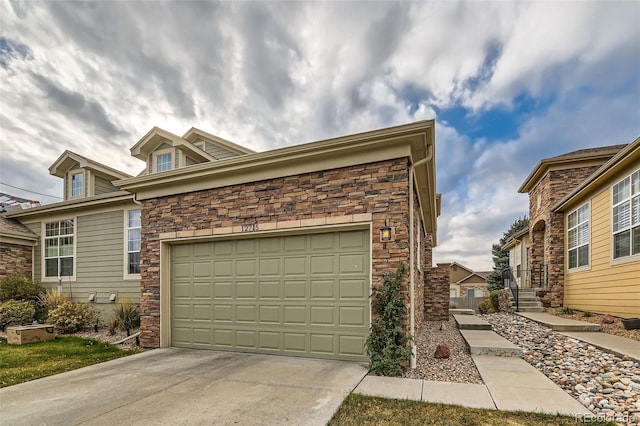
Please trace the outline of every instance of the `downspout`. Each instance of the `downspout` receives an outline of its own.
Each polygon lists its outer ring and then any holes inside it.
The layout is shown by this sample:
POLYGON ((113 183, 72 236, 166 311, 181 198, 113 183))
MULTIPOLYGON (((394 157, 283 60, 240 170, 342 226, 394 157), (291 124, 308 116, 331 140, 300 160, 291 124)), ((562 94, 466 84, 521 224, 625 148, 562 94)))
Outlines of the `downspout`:
POLYGON ((415 279, 414 275, 415 271, 415 250, 414 243, 415 239, 414 232, 414 171, 416 166, 423 164, 430 160, 431 160, 433 153, 432 146, 429 144, 426 157, 411 165, 409 176, 409 216, 410 221, 409 226, 409 237, 410 259, 409 271, 410 277, 409 289, 410 297, 410 309, 411 313, 410 318, 410 333, 414 338, 411 345, 412 347, 412 355, 410 361, 410 368, 415 369, 417 365, 417 353, 415 341, 415 296, 414 292, 415 288, 415 279))

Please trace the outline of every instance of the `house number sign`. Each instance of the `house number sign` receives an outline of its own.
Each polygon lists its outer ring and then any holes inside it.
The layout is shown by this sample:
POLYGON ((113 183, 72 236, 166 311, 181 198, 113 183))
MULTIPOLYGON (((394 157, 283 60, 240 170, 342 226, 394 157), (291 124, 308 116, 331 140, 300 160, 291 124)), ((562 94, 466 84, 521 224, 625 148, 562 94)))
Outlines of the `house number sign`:
POLYGON ((259 230, 259 226, 256 222, 255 224, 243 224, 241 230, 242 228, 242 232, 254 232, 259 230))

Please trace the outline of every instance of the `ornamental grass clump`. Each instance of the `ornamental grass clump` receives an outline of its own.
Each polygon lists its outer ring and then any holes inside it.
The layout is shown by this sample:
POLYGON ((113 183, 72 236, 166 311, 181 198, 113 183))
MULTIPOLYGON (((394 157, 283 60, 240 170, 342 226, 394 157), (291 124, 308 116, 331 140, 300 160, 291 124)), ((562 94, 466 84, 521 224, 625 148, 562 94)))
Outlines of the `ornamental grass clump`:
POLYGON ((366 351, 370 359, 370 370, 372 374, 387 376, 401 376, 408 365, 412 352, 410 345, 412 338, 407 332, 407 310, 401 290, 402 279, 405 272, 405 268, 402 262, 394 274, 385 274, 382 289, 374 289, 373 296, 372 310, 374 316, 369 335, 365 343, 366 351))
POLYGON ((123 330, 127 332, 127 335, 130 335, 130 330, 140 326, 140 312, 138 306, 133 304, 129 298, 122 298, 120 302, 114 306, 114 319, 117 320, 118 326, 123 330))

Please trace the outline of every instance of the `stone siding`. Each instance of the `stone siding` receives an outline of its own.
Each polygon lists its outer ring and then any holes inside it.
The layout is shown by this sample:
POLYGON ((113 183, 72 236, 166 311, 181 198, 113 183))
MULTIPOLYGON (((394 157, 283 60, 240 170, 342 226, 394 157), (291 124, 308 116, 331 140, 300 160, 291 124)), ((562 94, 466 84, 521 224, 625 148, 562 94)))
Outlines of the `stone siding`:
POLYGON ((448 321, 449 317, 449 309, 450 269, 451 265, 448 263, 439 263, 436 267, 428 268, 425 276, 424 299, 425 321, 448 321))
POLYGON ((30 279, 32 278, 33 254, 32 247, 1 242, 0 245, 0 277, 4 277, 8 275, 15 274, 23 275, 30 279))
POLYGON ((589 167, 570 168, 562 170, 552 170, 543 177, 529 194, 530 230, 531 250, 530 248, 531 268, 536 270, 541 264, 547 265, 548 271, 547 277, 550 289, 548 300, 551 306, 556 307, 562 306, 564 297, 564 260, 565 256, 564 235, 564 213, 555 213, 550 210, 553 206, 599 168, 596 166, 587 166, 589 167))
MULTIPOLYGON (((141 288, 141 342, 144 347, 159 347, 160 340, 160 234, 168 232, 194 231, 215 229, 223 227, 237 227, 243 225, 325 218, 328 224, 330 218, 369 213, 372 218, 373 235, 371 243, 372 259, 372 286, 381 287, 384 273, 395 271, 401 262, 409 266, 409 160, 405 158, 330 170, 157 198, 143 201, 142 209, 141 288), (386 224, 393 228, 393 241, 384 243, 380 241, 378 229, 386 224)), ((408 275, 402 289, 408 291, 408 275)))

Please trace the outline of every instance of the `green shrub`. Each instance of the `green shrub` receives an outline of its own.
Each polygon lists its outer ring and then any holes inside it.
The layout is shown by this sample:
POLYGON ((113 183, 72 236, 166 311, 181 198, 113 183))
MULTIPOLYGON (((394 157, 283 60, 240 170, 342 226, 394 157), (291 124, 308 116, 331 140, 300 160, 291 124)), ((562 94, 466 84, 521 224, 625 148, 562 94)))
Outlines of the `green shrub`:
POLYGON ((500 290, 491 290, 489 299, 494 312, 498 312, 500 310, 499 301, 500 290))
POLYGON ((565 314, 570 315, 575 313, 575 311, 571 308, 567 306, 566 307, 562 307, 559 312, 562 314, 565 314))
POLYGON ((61 304, 49 312, 47 323, 54 325, 57 331, 61 333, 73 333, 81 330, 88 326, 95 324, 99 319, 99 313, 92 305, 70 301, 66 301, 61 304))
POLYGON ((376 375, 393 376, 401 376, 408 365, 412 352, 410 345, 412 337, 406 333, 407 325, 406 321, 407 309, 401 291, 402 278, 405 272, 405 266, 401 263, 395 274, 385 274, 382 289, 374 289, 373 294, 374 298, 372 308, 374 319, 371 325, 370 333, 364 346, 370 359, 370 372, 376 375))
POLYGON ((136 328, 140 326, 140 312, 138 306, 134 305, 129 298, 122 298, 120 302, 114 306, 114 317, 118 320, 119 326, 122 330, 127 331, 127 335, 129 335, 132 328, 136 328))
POLYGON ((478 310, 483 314, 491 314, 497 312, 497 310, 495 310, 491 300, 489 299, 485 299, 485 300, 479 303, 478 306, 478 310))
POLYGON ((33 322, 35 314, 35 309, 31 303, 27 301, 22 301, 10 300, 0 305, 0 329, 4 331, 7 325, 20 325, 29 324, 33 322))
POLYGON ((584 311, 583 313, 583 317, 591 317, 594 315, 589 311, 584 311))
POLYGON ((0 280, 0 301, 14 300, 29 301, 36 302, 40 293, 44 291, 42 287, 37 283, 21 275, 14 274, 6 277, 0 280))

